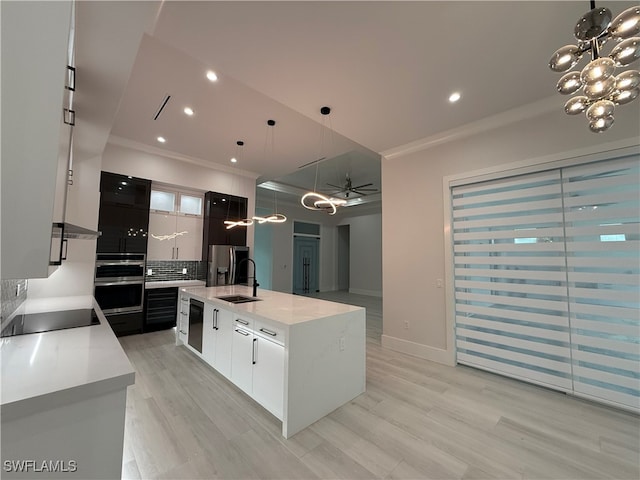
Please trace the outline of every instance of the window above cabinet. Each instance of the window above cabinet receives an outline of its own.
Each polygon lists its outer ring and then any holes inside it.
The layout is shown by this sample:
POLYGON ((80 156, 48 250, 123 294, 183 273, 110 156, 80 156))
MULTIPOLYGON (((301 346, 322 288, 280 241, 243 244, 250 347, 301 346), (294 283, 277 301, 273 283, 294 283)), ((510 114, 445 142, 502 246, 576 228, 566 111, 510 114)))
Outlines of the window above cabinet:
POLYGON ((196 216, 201 217, 203 214, 203 203, 204 195, 199 193, 169 189, 162 186, 158 187, 154 186, 151 191, 150 210, 153 211, 181 215, 196 216))

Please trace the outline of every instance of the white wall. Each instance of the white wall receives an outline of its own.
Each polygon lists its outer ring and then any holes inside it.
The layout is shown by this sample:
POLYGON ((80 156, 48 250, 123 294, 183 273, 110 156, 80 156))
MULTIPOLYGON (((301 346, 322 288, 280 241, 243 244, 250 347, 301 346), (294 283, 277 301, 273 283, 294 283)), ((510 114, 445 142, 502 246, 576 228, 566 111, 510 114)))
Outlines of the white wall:
MULTIPOLYGON (((38 279, 30 279, 28 285, 28 298, 34 298, 61 296, 86 295, 93 295, 93 288, 95 261, 96 240, 68 239, 67 260, 52 273, 48 278, 38 279)), ((75 163, 73 167, 73 184, 68 190, 66 222, 92 229, 97 229, 99 206, 99 190, 101 157, 94 158, 75 163)))
POLYGON ((383 229, 382 240, 383 262, 383 346, 444 363, 451 363, 453 358, 452 332, 447 331, 446 321, 447 307, 444 289, 436 286, 436 279, 445 279, 445 251, 451 247, 444 244, 443 177, 518 162, 528 161, 534 163, 541 157, 579 149, 606 150, 603 144, 628 139, 637 142, 640 129, 637 104, 620 107, 616 115, 616 123, 607 133, 594 134, 589 131, 585 117, 567 117, 562 111, 562 98, 558 97, 558 108, 550 113, 543 113, 534 118, 510 122, 498 128, 404 155, 396 153, 392 159, 382 158, 383 229), (410 321, 408 330, 403 326, 406 319, 410 321))
POLYGON ((335 219, 324 212, 314 212, 307 210, 300 206, 278 202, 278 212, 287 215, 287 222, 280 224, 275 224, 271 226, 272 238, 272 269, 271 286, 272 290, 291 293, 293 288, 293 221, 299 221, 321 224, 320 233, 320 258, 319 285, 320 291, 331 291, 336 289, 335 250, 336 252, 335 219))
MULTIPOLYGON (((322 212, 309 211, 297 204, 279 202, 278 211, 289 217, 285 224, 275 224, 270 227, 271 231, 272 263, 271 289, 286 292, 292 292, 293 226, 294 220, 321 224, 320 259, 320 291, 332 291, 338 289, 338 238, 337 225, 350 225, 350 292, 375 296, 382 296, 382 214, 378 209, 365 206, 343 209, 339 214, 332 216, 322 212)), ((265 204, 265 209, 271 211, 272 206, 265 204)))
MULTIPOLYGON (((338 225, 350 225, 350 250, 349 291, 352 293, 382 297, 382 213, 372 213, 355 216, 346 216, 350 210, 346 209, 343 217, 338 220, 338 225)), ((404 250, 409 251, 408 244, 404 250)), ((337 261, 337 249, 336 251, 336 263, 337 261)), ((356 212, 358 207, 354 207, 356 212)))

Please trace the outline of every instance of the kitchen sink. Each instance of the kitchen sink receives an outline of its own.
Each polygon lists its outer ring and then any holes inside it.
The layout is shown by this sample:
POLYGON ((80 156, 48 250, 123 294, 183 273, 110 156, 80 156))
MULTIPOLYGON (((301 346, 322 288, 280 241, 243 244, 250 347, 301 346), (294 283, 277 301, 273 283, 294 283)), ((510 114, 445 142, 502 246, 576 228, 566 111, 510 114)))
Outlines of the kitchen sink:
POLYGON ((228 295, 224 296, 220 296, 215 298, 226 301, 235 304, 245 303, 257 301, 259 301, 262 299, 238 295, 228 295))

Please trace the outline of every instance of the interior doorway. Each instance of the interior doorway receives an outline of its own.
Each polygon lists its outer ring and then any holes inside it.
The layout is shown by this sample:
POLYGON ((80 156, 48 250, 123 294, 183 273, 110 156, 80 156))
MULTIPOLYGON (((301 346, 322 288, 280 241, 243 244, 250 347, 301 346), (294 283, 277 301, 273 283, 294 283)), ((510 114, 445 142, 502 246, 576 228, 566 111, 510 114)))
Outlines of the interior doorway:
POLYGON ((319 237, 294 235, 293 282, 293 294, 306 294, 319 292, 319 245, 320 241, 319 237))
POLYGON ((341 291, 348 291, 350 286, 350 225, 339 225, 337 228, 338 235, 337 256, 337 274, 338 280, 337 288, 341 291))

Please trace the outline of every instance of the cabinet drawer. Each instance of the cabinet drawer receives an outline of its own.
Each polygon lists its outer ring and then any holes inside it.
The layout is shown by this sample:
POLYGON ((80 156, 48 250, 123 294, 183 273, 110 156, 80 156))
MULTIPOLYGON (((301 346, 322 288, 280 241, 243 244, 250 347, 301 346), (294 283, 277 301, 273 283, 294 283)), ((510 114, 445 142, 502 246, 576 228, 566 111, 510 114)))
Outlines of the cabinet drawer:
POLYGON ((271 340, 283 346, 285 342, 286 331, 286 327, 274 323, 268 322, 261 320, 255 320, 254 328, 253 329, 255 333, 271 340))
POLYGON ((254 320, 246 317, 241 317, 237 316, 235 317, 234 318, 234 328, 238 327, 244 330, 253 330, 254 320))

